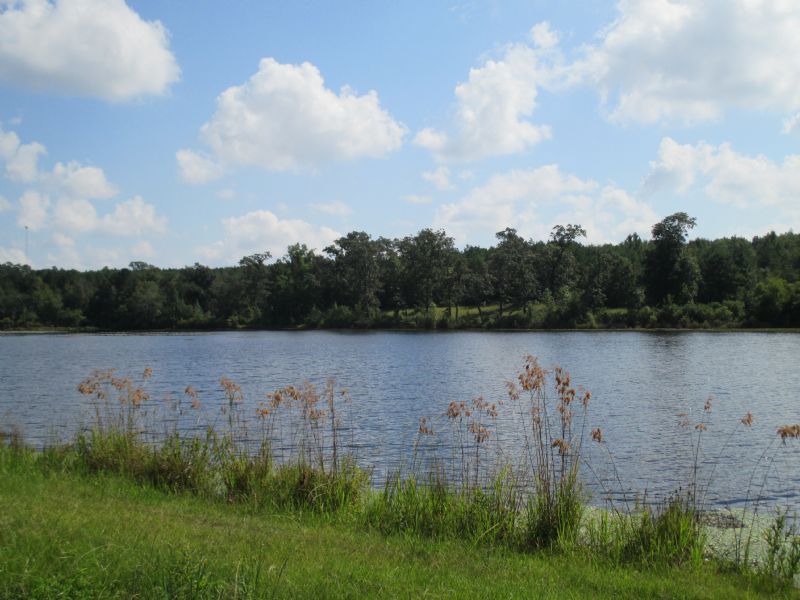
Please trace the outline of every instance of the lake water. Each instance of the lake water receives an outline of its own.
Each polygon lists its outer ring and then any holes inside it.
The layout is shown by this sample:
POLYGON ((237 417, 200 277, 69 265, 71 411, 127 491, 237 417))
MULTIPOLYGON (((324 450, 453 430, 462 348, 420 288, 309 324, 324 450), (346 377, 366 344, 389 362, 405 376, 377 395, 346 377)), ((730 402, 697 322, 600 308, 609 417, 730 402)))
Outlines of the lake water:
MULTIPOLYGON (((332 376, 351 396, 353 450, 362 464, 372 466, 378 477, 408 461, 421 417, 430 417, 437 432, 435 445, 446 454, 452 430, 443 416, 450 401, 468 401, 480 394, 491 403, 507 399, 505 382, 514 379, 527 353, 537 356, 544 367, 560 365, 571 373, 573 385, 591 390, 589 426, 602 428, 606 447, 586 443, 595 473, 583 471, 588 487, 598 504, 603 494, 599 479, 614 487, 659 497, 685 484, 691 476, 697 433, 692 426, 708 416, 708 430, 703 432, 700 458, 701 480, 713 474, 709 500, 716 506, 741 504, 749 496, 761 495, 768 503, 800 509, 800 440, 776 441, 776 427, 800 421, 800 334, 743 332, 446 332, 228 332, 189 334, 101 335, 0 335, 0 427, 20 426, 28 442, 40 445, 56 439, 67 440, 91 417, 87 401, 75 388, 94 369, 117 369, 120 374, 138 375, 148 366, 155 371, 147 387, 155 404, 166 397, 179 398, 189 383, 198 390, 206 423, 216 422, 225 399, 218 380, 225 375, 241 385, 244 395, 243 415, 252 415, 267 391, 306 380, 319 383, 332 376), (749 410, 755 417, 751 428, 736 424, 749 410), (713 397, 713 410, 706 416, 702 407, 709 396, 713 397), (681 413, 688 413, 690 427, 680 427, 681 413), (607 454, 611 452, 619 483, 607 454)), ((508 403, 502 408, 495 436, 509 458, 519 456, 519 419, 508 403)))

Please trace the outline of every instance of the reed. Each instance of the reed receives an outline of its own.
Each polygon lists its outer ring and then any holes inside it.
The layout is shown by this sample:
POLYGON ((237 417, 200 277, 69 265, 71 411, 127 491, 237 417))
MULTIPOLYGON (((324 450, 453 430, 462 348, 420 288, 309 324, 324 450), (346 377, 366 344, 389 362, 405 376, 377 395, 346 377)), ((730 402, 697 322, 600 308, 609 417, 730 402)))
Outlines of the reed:
MULTIPOLYGON (((704 503, 718 463, 714 462, 707 479, 700 469, 705 431, 711 426, 712 402, 707 400, 701 421, 693 425, 682 415, 695 460, 685 486, 666 498, 630 504, 627 498, 603 511, 588 509, 583 470, 595 474, 584 450, 587 442, 605 446, 621 490, 622 485, 602 430, 590 423, 590 392, 575 385, 563 368, 544 369, 534 356, 527 356, 515 380, 506 384, 506 399, 492 404, 479 396, 468 402, 450 402, 439 416, 420 418, 410 469, 394 472, 377 489, 372 486, 370 470, 360 467, 353 450, 356 439, 344 440, 343 431, 354 431, 350 395, 329 379, 321 387, 309 382, 273 390, 253 407, 237 383, 225 376, 220 379, 217 414, 204 418, 201 393, 187 385, 182 396, 159 404, 148 390, 153 371, 147 368, 137 379, 97 370, 77 386, 93 407, 94 423, 78 433, 74 444, 46 450, 32 459, 18 431, 0 437, 14 455, 44 469, 120 475, 172 493, 179 492, 262 510, 301 511, 349 521, 383 533, 450 539, 529 552, 548 551, 575 553, 614 564, 633 564, 647 567, 700 565, 708 555, 703 525, 704 503), (430 441, 449 434, 450 462, 437 453, 443 446, 430 441), (512 461, 498 439, 517 450, 512 461), (199 433, 187 434, 182 426, 188 419, 199 433), (499 432, 500 423, 515 422, 513 431, 499 432)), ((758 569, 763 576, 789 582, 800 570, 800 537, 794 520, 779 512, 767 535, 768 556, 758 569)), ((721 557, 720 563, 748 573, 749 540, 732 560, 721 557)), ((800 425, 780 426, 774 439, 787 444, 800 437, 800 425)), ((716 461, 720 461, 736 428, 727 438, 716 461)), ((738 425, 749 426, 754 419, 749 412, 738 425)))

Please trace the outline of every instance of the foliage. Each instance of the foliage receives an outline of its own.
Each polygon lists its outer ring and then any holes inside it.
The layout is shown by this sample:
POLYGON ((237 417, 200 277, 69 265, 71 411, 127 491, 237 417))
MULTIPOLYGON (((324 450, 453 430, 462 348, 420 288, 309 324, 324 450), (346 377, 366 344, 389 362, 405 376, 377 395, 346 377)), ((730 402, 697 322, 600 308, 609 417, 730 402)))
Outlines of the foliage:
POLYGON ((162 269, 137 261, 124 268, 82 272, 55 268, 35 270, 26 265, 0 264, 0 330, 54 327, 111 330, 252 328, 383 327, 440 328, 528 327, 800 327, 800 233, 770 234, 748 240, 737 238, 686 241, 696 219, 678 212, 653 225, 650 242, 631 234, 621 244, 580 245, 587 232, 578 224, 555 225, 547 242, 526 240, 512 227, 496 233, 497 244, 489 249, 470 245, 460 251, 446 232, 427 229, 401 239, 374 238, 356 230, 336 240, 320 254, 299 243, 288 247, 285 255, 274 259, 267 251, 243 257, 236 266, 213 268, 198 264, 177 269, 162 269), (612 311, 627 309, 625 319, 612 311))

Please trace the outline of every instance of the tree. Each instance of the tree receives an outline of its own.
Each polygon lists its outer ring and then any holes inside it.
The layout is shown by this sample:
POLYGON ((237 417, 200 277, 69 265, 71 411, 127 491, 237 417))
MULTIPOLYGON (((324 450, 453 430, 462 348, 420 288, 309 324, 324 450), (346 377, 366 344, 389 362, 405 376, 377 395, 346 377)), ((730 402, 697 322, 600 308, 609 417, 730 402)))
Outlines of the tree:
POLYGON ((250 322, 261 322, 269 309, 268 303, 270 294, 267 261, 272 257, 270 252, 266 251, 261 253, 256 253, 243 257, 238 263, 242 272, 244 288, 246 295, 245 303, 250 322))
POLYGON ((282 326, 300 324, 313 307, 318 307, 321 289, 318 273, 317 257, 314 252, 304 244, 293 244, 288 247, 286 255, 273 266, 274 280, 274 287, 272 307, 273 311, 273 324, 282 326))
POLYGON ((404 295, 408 304, 421 308, 427 312, 433 303, 443 297, 443 287, 451 269, 454 247, 453 238, 447 236, 443 230, 435 231, 426 227, 415 236, 408 236, 397 242, 401 261, 404 295))
POLYGON ((495 295, 499 303, 499 314, 502 316, 505 305, 527 306, 536 293, 537 283, 533 267, 530 246, 512 227, 496 233, 498 244, 491 252, 489 260, 489 272, 493 280, 495 295))
POLYGON ((368 315, 377 309, 379 304, 378 295, 381 285, 378 258, 381 247, 366 232, 352 232, 338 239, 324 250, 334 261, 333 269, 335 276, 335 287, 340 302, 364 314, 368 315))
POLYGON ((687 232, 696 225, 696 219, 682 211, 666 217, 652 227, 652 244, 646 256, 646 269, 645 273, 647 297, 649 304, 658 305, 670 300, 679 303, 691 302, 696 295, 700 274, 696 259, 686 248, 687 232))
POLYGON ((575 284, 577 265, 573 250, 579 237, 586 237, 586 231, 579 225, 568 224, 567 226, 557 225, 553 226, 548 246, 548 262, 550 266, 547 280, 547 284, 552 293, 556 294, 561 287, 565 285, 571 286, 575 284))
POLYGON ((748 291, 752 289, 755 283, 756 267, 756 256, 752 246, 748 241, 741 238, 725 238, 712 241, 700 240, 692 243, 701 273, 701 281, 697 299, 704 303, 743 299, 748 291))

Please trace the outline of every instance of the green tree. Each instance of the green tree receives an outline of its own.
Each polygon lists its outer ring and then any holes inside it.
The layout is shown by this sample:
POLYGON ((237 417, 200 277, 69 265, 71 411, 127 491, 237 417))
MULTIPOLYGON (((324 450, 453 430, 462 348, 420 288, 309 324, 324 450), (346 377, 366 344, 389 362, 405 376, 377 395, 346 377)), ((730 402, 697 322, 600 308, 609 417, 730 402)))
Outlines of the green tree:
POLYGON ((701 280, 698 293, 698 300, 705 303, 741 299, 750 291, 755 283, 756 273, 756 255, 751 243, 741 238, 725 238, 712 241, 699 240, 691 245, 697 257, 701 275, 701 280))
POLYGON ((238 264, 241 269, 243 286, 246 295, 245 302, 245 312, 251 325, 263 324, 263 316, 269 311, 270 284, 268 274, 267 262, 271 257, 271 253, 267 251, 262 253, 256 253, 242 257, 238 264))
POLYGON ((333 268, 336 289, 338 293, 338 302, 348 306, 365 315, 371 315, 379 306, 378 294, 381 288, 379 256, 382 249, 381 244, 375 241, 365 232, 351 232, 323 250, 334 260, 333 268))
POLYGON ((652 244, 646 256, 646 267, 645 274, 647 299, 650 304, 659 305, 669 300, 680 303, 692 302, 696 294, 700 275, 696 259, 686 248, 687 232, 696 225, 696 219, 683 212, 678 212, 663 219, 652 227, 652 244))
POLYGON ((397 243, 401 262, 404 295, 407 304, 428 311, 433 304, 443 298, 444 286, 452 264, 454 246, 453 239, 442 230, 435 231, 426 227, 414 236, 408 236, 397 243))
POLYGON ((517 234, 516 230, 511 227, 496 233, 498 244, 490 253, 489 264, 489 273, 492 278, 495 296, 499 304, 499 315, 503 315, 504 308, 508 305, 527 307, 528 303, 533 300, 537 290, 537 282, 533 266, 530 244, 517 234))
POLYGON ((565 226, 557 225, 552 228, 550 239, 547 245, 547 261, 549 266, 547 280, 547 286, 555 296, 562 286, 574 287, 577 283, 578 270, 574 250, 580 237, 586 238, 586 231, 579 225, 569 224, 565 226))

